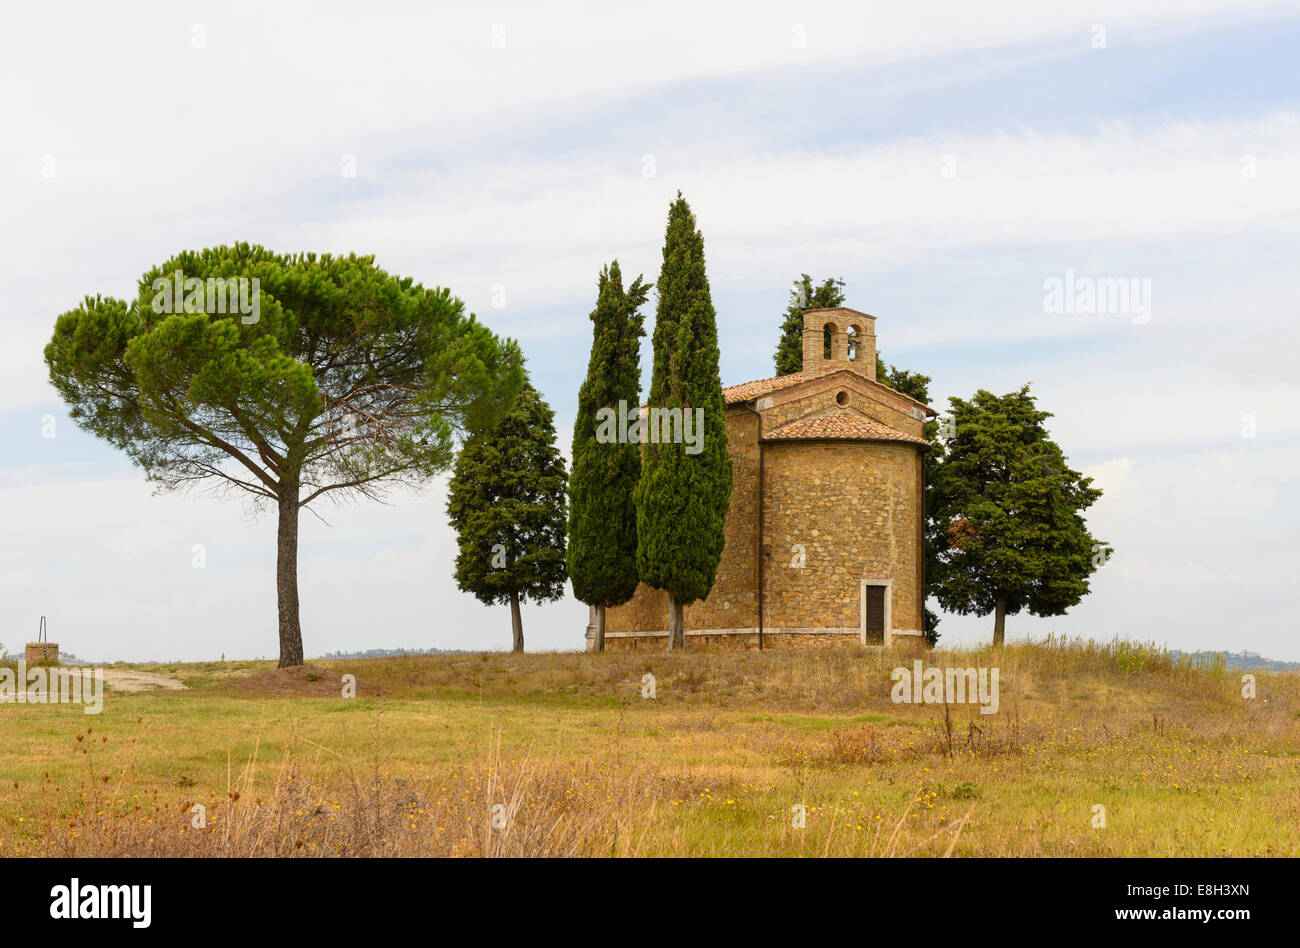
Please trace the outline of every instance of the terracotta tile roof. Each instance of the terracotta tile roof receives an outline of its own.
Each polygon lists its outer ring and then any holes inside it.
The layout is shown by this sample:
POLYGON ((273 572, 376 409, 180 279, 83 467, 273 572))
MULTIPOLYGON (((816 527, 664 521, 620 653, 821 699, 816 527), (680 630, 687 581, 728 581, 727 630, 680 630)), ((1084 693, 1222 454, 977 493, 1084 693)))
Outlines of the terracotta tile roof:
MULTIPOLYGON (((811 378, 800 373, 796 373, 777 377, 752 381, 724 388, 723 392, 725 403, 729 405, 752 400, 775 391, 789 387, 802 382, 827 376, 816 376, 811 378)), ((912 404, 924 408, 928 415, 936 414, 931 408, 903 393, 859 374, 859 378, 912 404)))
POLYGON ((834 411, 819 416, 797 420, 766 434, 763 440, 821 440, 828 439, 900 441, 924 445, 929 444, 925 439, 900 431, 871 418, 848 411, 834 411))
POLYGON ((747 382, 725 388, 724 393, 725 402, 729 404, 754 399, 775 390, 794 384, 807 378, 800 373, 747 382))

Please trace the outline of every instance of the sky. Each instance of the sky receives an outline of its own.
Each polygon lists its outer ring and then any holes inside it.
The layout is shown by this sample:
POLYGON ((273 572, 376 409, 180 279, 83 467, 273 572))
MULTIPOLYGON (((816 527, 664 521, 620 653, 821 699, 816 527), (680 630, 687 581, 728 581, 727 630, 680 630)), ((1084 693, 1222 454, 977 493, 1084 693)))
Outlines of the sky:
MULTIPOLYGON (((658 275, 668 204, 680 189, 698 217, 717 316, 724 386, 768 376, 790 285, 802 273, 843 278, 848 306, 873 314, 884 360, 930 376, 934 408, 983 388, 1002 394, 1030 383, 1069 462, 1105 491, 1087 515, 1091 531, 1116 549, 1081 603, 1062 617, 1009 617, 1007 638, 1118 637, 1184 649, 1244 649, 1299 661, 1300 502, 1300 266, 1300 6, 1251 0, 851 4, 802 2, 607 4, 280 3, 34 4, 6 7, 0 33, 0 555, 0 643, 12 650, 34 637, 42 614, 62 648, 93 661, 275 657, 274 514, 232 498, 157 493, 121 453, 76 428, 49 382, 42 352, 56 318, 90 294, 130 297, 141 274, 180 251, 248 240, 281 251, 370 252, 386 270, 450 289, 493 330, 520 340, 531 376, 556 413, 559 445, 567 457, 600 266, 618 258, 626 277, 658 275), (1125 312, 1057 312, 1046 302, 1051 282, 1121 280, 1138 290, 1125 312)), ((371 648, 508 649, 510 612, 456 590, 444 477, 380 503, 326 504, 301 519, 300 586, 306 655, 371 648)), ((587 608, 571 598, 523 608, 528 649, 582 649, 587 608)), ((943 645, 973 645, 991 638, 992 617, 941 615, 943 645)))

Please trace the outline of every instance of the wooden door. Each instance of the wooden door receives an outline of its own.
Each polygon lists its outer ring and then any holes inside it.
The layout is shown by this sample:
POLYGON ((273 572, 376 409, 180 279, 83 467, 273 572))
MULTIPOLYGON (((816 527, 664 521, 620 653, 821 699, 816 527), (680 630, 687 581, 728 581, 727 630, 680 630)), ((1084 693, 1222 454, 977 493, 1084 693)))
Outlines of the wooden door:
POLYGON ((884 645, 885 601, 886 587, 880 586, 866 585, 865 590, 865 600, 864 604, 865 614, 866 644, 871 645, 884 645))

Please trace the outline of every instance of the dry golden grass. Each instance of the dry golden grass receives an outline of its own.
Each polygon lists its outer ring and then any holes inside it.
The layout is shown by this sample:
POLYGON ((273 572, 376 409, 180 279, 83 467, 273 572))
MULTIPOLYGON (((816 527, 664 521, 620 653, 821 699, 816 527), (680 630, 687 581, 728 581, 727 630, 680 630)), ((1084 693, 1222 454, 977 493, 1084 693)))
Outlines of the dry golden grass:
POLYGON ((1000 668, 1000 713, 980 716, 976 707, 894 704, 889 671, 912 658, 883 652, 467 655, 322 662, 297 672, 268 674, 269 665, 146 666, 188 680, 189 692, 110 695, 98 718, 64 707, 0 708, 23 717, 0 750, 6 785, 0 788, 0 854, 103 855, 1210 855, 1300 855, 1300 679, 1260 674, 1256 699, 1242 698, 1240 677, 1214 665, 1196 669, 1150 646, 1052 641, 1035 645, 928 654, 924 664, 1000 668), (342 700, 337 686, 343 674, 357 675, 360 696, 342 700), (656 698, 641 698, 642 675, 656 676, 656 698), (1106 807, 1106 828, 1093 826, 1096 805, 1106 807), (193 826, 196 803, 205 809, 205 827, 193 826))

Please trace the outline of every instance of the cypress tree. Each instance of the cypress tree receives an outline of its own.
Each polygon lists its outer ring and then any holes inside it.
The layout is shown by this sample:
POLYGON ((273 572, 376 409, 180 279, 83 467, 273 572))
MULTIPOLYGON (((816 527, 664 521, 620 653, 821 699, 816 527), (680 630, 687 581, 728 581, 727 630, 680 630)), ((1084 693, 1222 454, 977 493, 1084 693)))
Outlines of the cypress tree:
POLYGON ((642 468, 638 444, 597 436, 597 418, 640 405, 639 339, 645 334, 640 310, 650 290, 640 276, 625 290, 617 260, 600 272, 596 307, 590 315, 594 327, 587 377, 581 387, 573 437, 572 468, 569 483, 569 514, 568 571, 576 599, 595 607, 595 650, 604 651, 605 607, 627 602, 637 590, 637 521, 633 493, 642 468))
POLYGON ((447 512, 459 538, 455 575, 458 586, 486 604, 510 602, 514 652, 524 651, 520 600, 551 601, 561 598, 565 581, 566 479, 564 463, 556 447, 553 412, 531 384, 525 384, 512 409, 493 431, 468 438, 458 457, 449 486, 447 512))
POLYGON ((725 405, 720 378, 716 319, 706 275, 702 236, 687 202, 679 194, 669 210, 653 338, 654 362, 643 445, 642 471, 635 493, 637 517, 637 562, 640 579, 652 587, 665 589, 669 597, 669 650, 684 648, 683 606, 706 597, 714 583, 725 539, 724 525, 732 487, 732 467, 726 444, 725 405), (680 410, 679 440, 673 442, 669 430, 675 410, 680 410))

